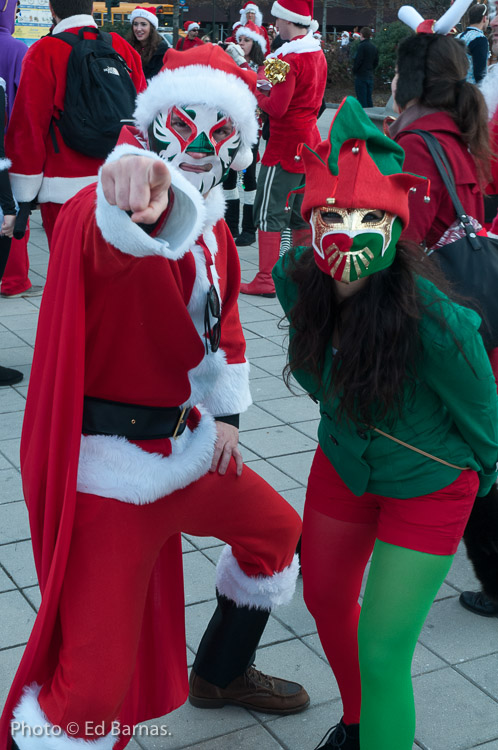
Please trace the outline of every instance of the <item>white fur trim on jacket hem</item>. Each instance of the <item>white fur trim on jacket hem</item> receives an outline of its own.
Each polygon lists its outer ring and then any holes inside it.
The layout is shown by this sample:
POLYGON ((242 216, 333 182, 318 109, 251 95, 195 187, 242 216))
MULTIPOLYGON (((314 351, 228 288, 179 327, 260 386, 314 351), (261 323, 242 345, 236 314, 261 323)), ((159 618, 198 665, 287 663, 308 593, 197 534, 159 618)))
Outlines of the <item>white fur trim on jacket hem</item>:
POLYGON ((173 106, 181 106, 197 104, 203 104, 209 107, 213 107, 229 116, 234 123, 241 137, 242 146, 249 147, 256 143, 258 127, 256 117, 256 98, 245 83, 235 76, 203 65, 187 65, 189 66, 163 70, 152 79, 147 89, 137 97, 137 104, 134 116, 138 127, 146 136, 148 128, 160 111, 166 112, 173 106))
POLYGON ((32 175, 27 175, 11 172, 9 174, 12 191, 18 202, 30 202, 36 198, 39 192, 43 179, 43 173, 32 175))
POLYGON ((209 391, 209 395, 203 400, 202 404, 209 412, 215 416, 223 416, 241 413, 247 410, 252 403, 249 385, 249 362, 234 364, 226 364, 220 372, 217 379, 214 387, 209 391))
POLYGON ((235 602, 237 606, 246 606, 257 609, 270 610, 276 606, 289 603, 294 593, 297 578, 299 571, 299 556, 295 555, 291 564, 279 572, 275 572, 272 576, 263 576, 251 577, 243 572, 233 554, 231 546, 226 545, 217 564, 216 575, 216 587, 221 594, 235 602))
POLYGON ((48 719, 39 705, 38 698, 41 687, 34 682, 32 685, 25 687, 21 699, 14 711, 11 726, 12 736, 20 750, 111 750, 119 737, 110 733, 95 740, 86 740, 82 738, 73 738, 59 728, 55 728, 48 719))
MULTIPOLYGON (((97 223, 105 240, 124 253, 138 257, 160 255, 171 260, 178 260, 186 253, 201 233, 206 217, 204 202, 199 192, 173 166, 167 165, 171 175, 174 197, 174 203, 165 225, 158 236, 151 237, 132 221, 125 211, 109 204, 105 198, 102 190, 100 172, 97 188, 97 198, 96 217, 97 223)), ((123 144, 116 147, 105 162, 114 162, 126 155, 144 156, 154 160, 163 161, 157 154, 128 144, 123 144)))
POLYGON ((306 36, 297 38, 285 43, 274 52, 269 54, 266 58, 281 58, 292 53, 297 54, 322 51, 320 43, 317 39, 314 38, 312 33, 308 32, 306 36))
POLYGON ((96 182, 97 180, 97 175, 79 177, 45 177, 44 175, 38 198, 39 203, 46 203, 48 202, 60 204, 64 203, 73 197, 82 189, 96 182))
POLYGON ((1 160, 0 158, 0 171, 6 170, 10 168, 11 166, 11 162, 10 160, 6 158, 2 158, 1 160))
POLYGON ((278 18, 297 24, 307 26, 311 23, 311 16, 305 16, 291 11, 279 4, 277 0, 272 5, 271 11, 271 15, 278 18))
POLYGON ((178 440, 171 440, 172 452, 168 458, 156 453, 149 453, 122 437, 98 435, 92 436, 82 436, 78 469, 77 488, 79 492, 111 498, 137 505, 147 504, 187 486, 205 475, 211 464, 216 438, 216 428, 212 416, 202 411, 201 421, 196 429, 191 431, 188 427, 178 440))

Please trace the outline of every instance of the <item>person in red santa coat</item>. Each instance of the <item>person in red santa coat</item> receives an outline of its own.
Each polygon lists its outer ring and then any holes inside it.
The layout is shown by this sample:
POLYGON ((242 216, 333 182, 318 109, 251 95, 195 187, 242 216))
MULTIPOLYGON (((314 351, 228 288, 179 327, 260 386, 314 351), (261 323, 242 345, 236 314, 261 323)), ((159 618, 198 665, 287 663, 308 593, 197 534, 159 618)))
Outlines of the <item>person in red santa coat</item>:
POLYGON ((184 31, 186 32, 186 36, 179 39, 175 49, 179 51, 187 51, 205 43, 198 37, 200 26, 197 22, 191 21, 186 21, 184 24, 184 31))
MULTIPOLYGON (((92 2, 88 0, 54 0, 49 6, 55 21, 51 34, 41 39, 30 47, 24 59, 21 78, 12 113, 6 140, 6 152, 12 162, 11 181, 14 194, 18 202, 31 202, 36 198, 40 204, 43 223, 51 249, 54 224, 62 205, 82 188, 95 182, 102 159, 85 155, 67 146, 54 122, 64 109, 67 67, 72 47, 56 37, 62 32, 77 34, 82 27, 97 27, 92 15, 92 2)), ((124 39, 115 33, 111 33, 112 45, 129 67, 131 77, 137 92, 143 91, 146 85, 139 56, 124 39)))
POLYGON ((288 195, 302 184, 303 166, 297 155, 298 144, 305 143, 313 148, 320 140, 317 119, 324 95, 327 73, 327 64, 320 43, 312 36, 318 25, 312 20, 313 0, 274 0, 271 13, 277 18, 276 29, 285 43, 267 57, 274 62, 265 65, 266 78, 273 84, 270 90, 261 87, 256 94, 260 109, 269 115, 270 137, 262 159, 253 211, 255 223, 258 228, 259 270, 254 280, 241 286, 241 293, 274 297, 276 292, 270 272, 279 258, 281 231, 292 227, 294 245, 307 244, 309 230, 300 213, 301 195, 292 194, 288 202, 288 195))
POLYGON ((294 551, 300 532, 300 520, 294 510, 263 480, 244 465, 238 447, 238 414, 251 404, 245 346, 237 306, 240 271, 237 252, 223 219, 221 179, 229 165, 241 169, 251 162, 251 145, 256 138, 255 73, 239 68, 217 45, 207 45, 185 53, 170 51, 163 69, 139 98, 135 115, 138 128, 128 129, 102 170, 99 185, 85 188, 61 210, 41 311, 21 445, 23 486, 28 507, 42 604, 1 719, 1 748, 8 747, 9 728, 19 750, 64 750, 75 738, 97 750, 125 747, 136 723, 164 715, 183 703, 188 695, 180 532, 218 537, 227 542, 217 567, 217 607, 201 642, 190 678, 190 700, 196 707, 213 708, 228 703, 286 715, 306 708, 310 699, 301 685, 261 674, 250 665, 271 609, 291 598, 299 566, 294 551), (41 738, 30 731, 41 724, 46 728, 41 738))

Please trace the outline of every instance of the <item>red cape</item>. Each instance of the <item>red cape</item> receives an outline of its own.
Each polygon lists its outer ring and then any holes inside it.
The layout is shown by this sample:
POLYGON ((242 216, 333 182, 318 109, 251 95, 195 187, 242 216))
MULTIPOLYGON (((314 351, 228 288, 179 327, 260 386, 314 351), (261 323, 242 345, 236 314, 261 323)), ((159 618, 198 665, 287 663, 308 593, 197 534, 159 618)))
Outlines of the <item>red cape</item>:
MULTIPOLYGON (((0 719, 1 748, 10 748, 10 723, 13 711, 25 686, 35 682, 42 684, 51 676, 57 664, 60 642, 58 622, 58 604, 70 546, 75 509, 77 472, 81 435, 85 362, 85 277, 81 250, 88 232, 99 232, 93 222, 85 222, 81 218, 95 201, 94 186, 90 186, 63 207, 55 228, 57 239, 51 257, 40 314, 21 442, 21 466, 24 493, 29 514, 34 556, 42 597, 40 609, 0 719)), ((178 533, 165 544, 151 577, 135 671, 119 717, 122 735, 114 750, 124 747, 130 739, 130 727, 142 721, 165 715, 183 703, 188 695, 181 546, 181 539, 178 533)))

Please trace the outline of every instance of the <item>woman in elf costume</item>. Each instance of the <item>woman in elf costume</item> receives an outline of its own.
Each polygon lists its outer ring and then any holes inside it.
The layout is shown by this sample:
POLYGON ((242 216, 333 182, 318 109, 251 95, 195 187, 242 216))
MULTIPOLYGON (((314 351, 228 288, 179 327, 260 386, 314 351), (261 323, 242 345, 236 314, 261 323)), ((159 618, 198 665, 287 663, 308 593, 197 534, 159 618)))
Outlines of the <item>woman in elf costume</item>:
POLYGON ((357 750, 411 750, 415 732, 415 714, 410 669, 415 645, 431 604, 448 571, 477 493, 485 496, 496 479, 495 465, 498 458, 498 399, 492 370, 480 335, 478 314, 453 302, 435 284, 417 246, 398 241, 409 220, 408 196, 414 189, 428 196, 427 180, 402 172, 404 151, 372 125, 355 99, 347 98, 332 121, 329 137, 314 150, 304 145, 301 150, 306 179, 302 212, 312 229, 312 247, 296 248, 279 261, 273 272, 277 293, 290 324, 289 371, 320 405, 319 444, 310 474, 304 515, 302 561, 305 600, 316 621, 321 642, 339 684, 344 714, 320 748, 357 750), (373 556, 361 610, 357 600, 369 556, 373 556))

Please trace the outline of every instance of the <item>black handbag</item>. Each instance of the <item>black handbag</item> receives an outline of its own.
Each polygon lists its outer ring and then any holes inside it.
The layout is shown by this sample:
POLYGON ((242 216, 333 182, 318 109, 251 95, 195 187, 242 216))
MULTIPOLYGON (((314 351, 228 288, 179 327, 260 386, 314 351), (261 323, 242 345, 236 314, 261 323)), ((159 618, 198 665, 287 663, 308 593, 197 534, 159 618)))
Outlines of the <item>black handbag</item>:
POLYGON ((431 254, 458 294, 465 298, 464 305, 476 311, 483 318, 480 332, 488 351, 498 346, 498 240, 484 236, 478 236, 457 195, 453 173, 444 149, 434 135, 426 131, 414 129, 405 131, 419 135, 425 142, 439 172, 453 204, 458 222, 465 232, 464 236, 457 240, 434 250, 431 254))

